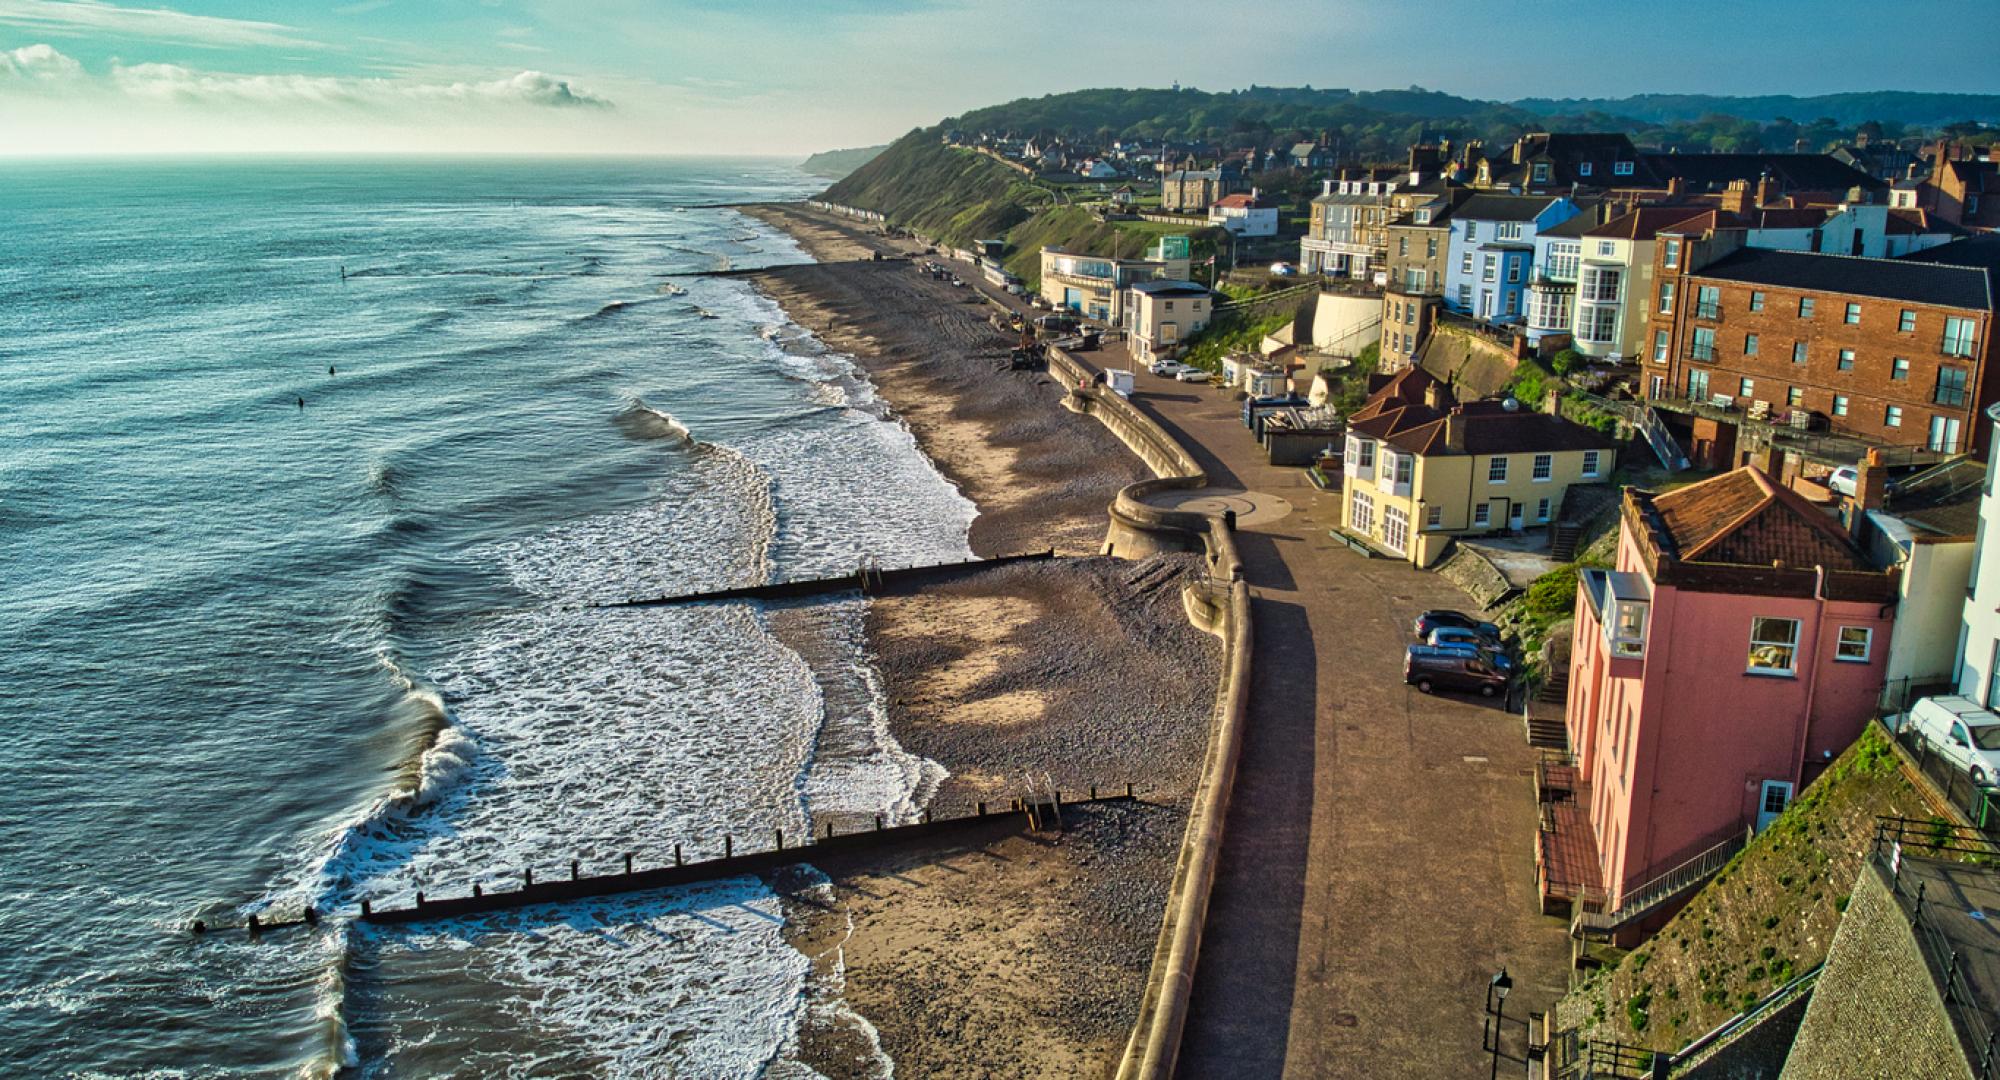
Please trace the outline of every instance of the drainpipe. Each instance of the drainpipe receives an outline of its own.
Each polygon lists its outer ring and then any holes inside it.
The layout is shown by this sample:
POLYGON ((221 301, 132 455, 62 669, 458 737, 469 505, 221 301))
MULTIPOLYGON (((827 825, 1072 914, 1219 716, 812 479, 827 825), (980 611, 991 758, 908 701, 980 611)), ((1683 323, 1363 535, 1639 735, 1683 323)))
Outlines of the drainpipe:
MULTIPOLYGON (((1794 753, 1793 797, 1797 796, 1803 781, 1803 763, 1810 744, 1810 732, 1820 666, 1819 659, 1826 620, 1826 598, 1825 594, 1826 572, 1824 565, 1815 565, 1814 596, 1816 611, 1812 661, 1807 680, 1805 710, 1794 753)), ((1761 803, 1756 811, 1761 814, 1761 803)))

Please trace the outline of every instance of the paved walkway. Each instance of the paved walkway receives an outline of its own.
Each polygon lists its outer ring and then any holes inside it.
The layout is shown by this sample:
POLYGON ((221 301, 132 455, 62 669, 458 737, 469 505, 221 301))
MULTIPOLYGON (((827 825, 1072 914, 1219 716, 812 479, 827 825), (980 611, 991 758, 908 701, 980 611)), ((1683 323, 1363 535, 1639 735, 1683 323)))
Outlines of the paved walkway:
MULTIPOLYGON (((1244 427, 1233 396, 1140 373, 1134 400, 1191 449, 1217 487, 1258 492, 1287 501, 1291 513, 1244 522, 1238 530, 1257 623, 1252 709, 1178 1070, 1184 1077, 1465 1077, 1491 1067, 1481 1042, 1486 983, 1503 964, 1514 978, 1503 1070, 1522 1070, 1526 1012, 1547 1008, 1564 989, 1568 950, 1562 923, 1538 915, 1533 874, 1533 760, 1520 719, 1476 698, 1426 697, 1402 685, 1401 664, 1412 618, 1425 607, 1465 607, 1466 597, 1449 582, 1401 563, 1363 558, 1329 537, 1340 499, 1315 489, 1300 469, 1271 467, 1244 427)), ((1089 357, 1105 367, 1123 366, 1122 346, 1089 357)))

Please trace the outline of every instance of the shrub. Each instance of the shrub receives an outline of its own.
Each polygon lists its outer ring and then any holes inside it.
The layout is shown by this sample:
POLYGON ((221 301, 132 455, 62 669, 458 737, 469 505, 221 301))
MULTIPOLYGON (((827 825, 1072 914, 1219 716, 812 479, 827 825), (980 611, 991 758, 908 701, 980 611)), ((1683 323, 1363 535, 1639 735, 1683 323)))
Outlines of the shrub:
POLYGON ((1550 366, 1556 375, 1565 377, 1582 364, 1584 358, 1571 349, 1565 348, 1557 353, 1551 361, 1550 366))

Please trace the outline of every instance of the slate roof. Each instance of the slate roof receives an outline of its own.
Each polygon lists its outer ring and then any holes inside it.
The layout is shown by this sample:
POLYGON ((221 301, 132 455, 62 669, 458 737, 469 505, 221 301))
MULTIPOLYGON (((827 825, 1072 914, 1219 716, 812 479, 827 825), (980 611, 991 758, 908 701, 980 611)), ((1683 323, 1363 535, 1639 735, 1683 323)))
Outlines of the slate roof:
POLYGON ((1704 215, 1705 207, 1641 207, 1579 234, 1593 237, 1642 240, 1653 238, 1661 231, 1691 218, 1704 215))
MULTIPOLYGON (((1745 248, 1707 266, 1691 277, 1794 289, 1809 292, 1847 294, 1973 310, 1993 310, 1992 263, 1955 264, 1949 249, 1976 242, 1964 240, 1896 259, 1745 248)), ((1960 252, 1955 257, 1974 258, 1980 253, 1960 252)))
POLYGON ((1601 227, 1597 224, 1595 215, 1587 212, 1577 215, 1552 227, 1538 231, 1537 237, 1579 238, 1601 227))
POLYGON ((1970 456, 1953 459, 1906 479, 1886 499, 1885 512, 1904 521, 1917 531, 1942 537, 1970 537, 1976 534, 1987 469, 1985 462, 1970 456))
POLYGON ((1156 279, 1138 282, 1128 286, 1130 290, 1152 296, 1206 295, 1211 291, 1206 287, 1193 282, 1156 279))
POLYGON ((1841 192, 1857 186, 1870 190, 1884 190, 1886 183, 1831 156, 1824 154, 1771 153, 1701 153, 1677 154, 1641 152, 1640 163, 1664 181, 1678 176, 1690 191, 1722 191, 1732 180, 1756 181, 1767 173, 1784 188, 1841 192))
POLYGON ((1635 491, 1632 496, 1655 527, 1644 540, 1660 547, 1660 555, 1684 562, 1704 562, 1769 567, 1779 563, 1792 568, 1823 566, 1833 570, 1869 571, 1873 569, 1833 518, 1751 465, 1661 495, 1635 491))
POLYGON ((1455 210, 1455 216, 1466 219, 1518 222, 1531 222, 1557 200, 1557 196, 1539 195, 1520 196, 1480 193, 1469 198, 1455 210))

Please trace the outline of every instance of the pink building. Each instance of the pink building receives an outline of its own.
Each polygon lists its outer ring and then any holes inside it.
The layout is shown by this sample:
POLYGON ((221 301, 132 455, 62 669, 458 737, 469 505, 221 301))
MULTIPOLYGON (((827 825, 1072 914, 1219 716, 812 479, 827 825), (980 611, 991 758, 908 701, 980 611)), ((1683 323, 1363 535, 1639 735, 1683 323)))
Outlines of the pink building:
POLYGON ((1570 901, 1587 929, 1611 933, 1657 914, 1721 866, 1751 828, 1761 828, 1860 733, 1881 690, 1897 593, 1895 571, 1874 570, 1835 520, 1751 466, 1663 494, 1626 490, 1615 570, 1586 570, 1579 581, 1566 724, 1575 763, 1545 787, 1540 875, 1543 903, 1570 901))

